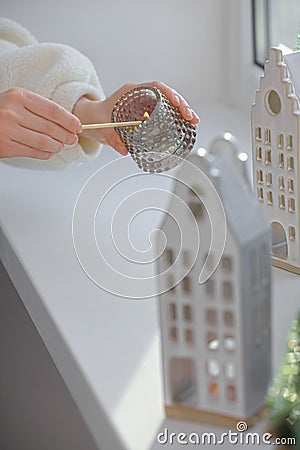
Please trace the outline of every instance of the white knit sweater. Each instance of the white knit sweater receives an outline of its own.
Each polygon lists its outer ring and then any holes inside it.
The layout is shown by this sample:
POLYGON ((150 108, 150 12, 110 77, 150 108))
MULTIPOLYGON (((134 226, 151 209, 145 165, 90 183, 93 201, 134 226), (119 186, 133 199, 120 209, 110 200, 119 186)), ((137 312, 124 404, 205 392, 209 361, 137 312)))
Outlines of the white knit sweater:
MULTIPOLYGON (((103 99, 104 95, 95 69, 90 60, 78 51, 68 46, 54 43, 40 43, 24 28, 17 23, 7 18, 0 18, 0 88, 1 92, 13 87, 22 87, 35 92, 61 105, 69 111, 73 110, 74 105, 81 96, 86 95, 90 98, 97 100, 103 99)), ((75 161, 79 162, 94 158, 100 152, 100 143, 80 136, 78 144, 71 146, 67 146, 59 153, 47 161, 35 160, 27 158, 13 158, 2 160, 8 163, 30 167, 45 167, 50 168, 63 167, 75 161)))

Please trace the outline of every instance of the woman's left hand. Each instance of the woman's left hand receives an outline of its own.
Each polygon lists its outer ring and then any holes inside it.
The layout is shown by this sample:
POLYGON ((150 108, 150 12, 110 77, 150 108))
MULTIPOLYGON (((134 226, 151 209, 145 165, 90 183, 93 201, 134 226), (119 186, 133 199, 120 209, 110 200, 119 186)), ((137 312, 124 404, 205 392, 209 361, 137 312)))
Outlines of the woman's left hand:
MULTIPOLYGON (((94 101, 84 97, 78 100, 73 111, 73 112, 80 120, 82 124, 87 123, 99 123, 110 122, 113 108, 117 100, 126 92, 138 86, 152 86, 158 88, 168 99, 174 106, 178 108, 183 118, 190 122, 196 126, 200 119, 196 113, 191 108, 188 103, 178 92, 161 82, 157 81, 147 82, 137 84, 131 83, 123 86, 103 101, 94 101)), ((111 128, 104 129, 84 130, 81 135, 95 139, 102 143, 109 145, 121 154, 125 156, 128 152, 126 147, 115 130, 111 128)))

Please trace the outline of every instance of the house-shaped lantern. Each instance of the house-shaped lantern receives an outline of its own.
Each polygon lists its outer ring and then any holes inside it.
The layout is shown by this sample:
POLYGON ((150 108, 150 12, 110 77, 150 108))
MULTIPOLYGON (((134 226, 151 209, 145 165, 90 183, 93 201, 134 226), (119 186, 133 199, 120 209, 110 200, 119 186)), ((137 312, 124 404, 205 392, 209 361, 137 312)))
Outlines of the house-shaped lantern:
MULTIPOLYGON (((203 157, 195 151, 181 167, 174 185, 173 196, 161 227, 167 242, 164 252, 157 261, 158 272, 166 275, 160 278, 160 290, 165 291, 159 298, 165 408, 167 416, 179 419, 232 425, 238 419, 248 420, 249 424, 256 418, 264 403, 271 372, 270 323, 270 264, 269 233, 267 223, 259 204, 252 191, 250 184, 245 181, 242 170, 238 171, 240 160, 233 164, 232 153, 230 164, 217 154, 206 153, 203 157), (210 201, 207 193, 208 184, 192 170, 190 164, 196 166, 213 184, 221 200, 226 218, 227 232, 224 250, 219 264, 213 274, 206 282, 199 284, 199 274, 207 257, 213 262, 214 255, 208 253, 211 236, 209 215, 210 201), (201 236, 198 255, 188 274, 177 285, 173 286, 175 279, 186 273, 186 267, 191 263, 190 252, 197 244, 190 239, 183 245, 179 245, 173 223, 178 214, 175 202, 178 197, 193 211, 193 216, 180 217, 181 233, 186 233, 192 226, 192 221, 196 220, 201 236)), ((223 147, 229 146, 224 140, 223 147)), ((222 148, 222 141, 217 145, 222 148)))
POLYGON ((264 69, 264 74, 260 79, 259 88, 256 93, 255 103, 252 107, 252 141, 254 188, 269 223, 272 242, 272 257, 273 265, 300 274, 299 181, 300 122, 300 51, 284 55, 280 48, 272 48, 264 69))

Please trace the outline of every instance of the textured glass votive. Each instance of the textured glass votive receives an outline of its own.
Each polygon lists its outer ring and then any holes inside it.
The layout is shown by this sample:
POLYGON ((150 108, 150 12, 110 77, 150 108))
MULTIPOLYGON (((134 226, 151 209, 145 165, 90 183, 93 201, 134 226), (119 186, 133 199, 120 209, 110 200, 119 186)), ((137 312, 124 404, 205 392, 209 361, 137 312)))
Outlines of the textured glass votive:
POLYGON ((127 92, 120 97, 113 108, 112 115, 112 122, 120 122, 142 120, 142 124, 134 127, 116 127, 117 132, 129 151, 132 157, 140 168, 146 172, 153 172, 157 173, 169 170, 179 164, 181 160, 187 157, 194 145, 196 138, 196 133, 194 125, 184 119, 178 109, 171 104, 163 93, 156 88, 151 86, 139 86, 127 92), (145 113, 149 114, 149 118, 144 118, 145 113))

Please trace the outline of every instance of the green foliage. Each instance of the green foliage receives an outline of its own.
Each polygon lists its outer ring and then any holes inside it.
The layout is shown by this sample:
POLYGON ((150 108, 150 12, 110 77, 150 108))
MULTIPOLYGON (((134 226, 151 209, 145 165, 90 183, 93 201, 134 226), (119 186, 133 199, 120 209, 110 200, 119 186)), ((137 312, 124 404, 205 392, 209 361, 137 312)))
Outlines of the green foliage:
POLYGON ((270 426, 274 433, 280 437, 292 437, 296 438, 296 445, 300 443, 300 312, 297 317, 293 322, 288 335, 287 350, 284 356, 283 362, 269 390, 267 398, 267 418, 270 426))

